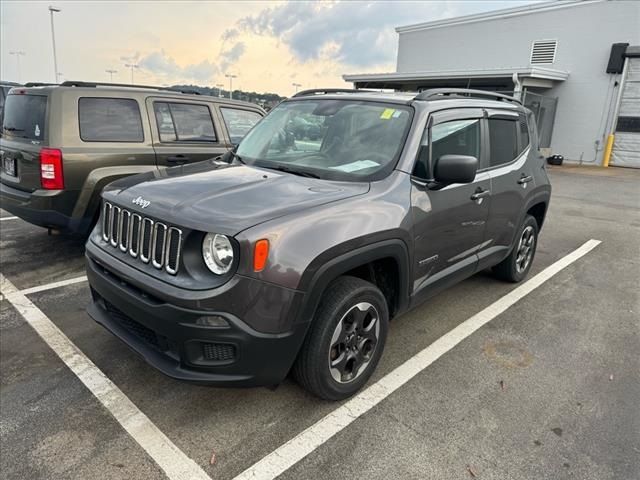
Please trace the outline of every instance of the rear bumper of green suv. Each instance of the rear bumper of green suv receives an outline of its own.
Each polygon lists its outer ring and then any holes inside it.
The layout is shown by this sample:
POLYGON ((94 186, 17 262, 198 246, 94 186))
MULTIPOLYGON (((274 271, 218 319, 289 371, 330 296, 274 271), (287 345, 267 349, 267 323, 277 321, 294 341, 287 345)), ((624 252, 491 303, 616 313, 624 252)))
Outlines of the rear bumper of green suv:
POLYGON ((92 224, 92 218, 74 217, 66 213, 71 211, 77 199, 77 192, 65 190, 45 190, 39 189, 32 192, 20 190, 0 182, 0 207, 12 214, 28 222, 41 227, 57 229, 72 233, 86 234, 90 229, 92 224))

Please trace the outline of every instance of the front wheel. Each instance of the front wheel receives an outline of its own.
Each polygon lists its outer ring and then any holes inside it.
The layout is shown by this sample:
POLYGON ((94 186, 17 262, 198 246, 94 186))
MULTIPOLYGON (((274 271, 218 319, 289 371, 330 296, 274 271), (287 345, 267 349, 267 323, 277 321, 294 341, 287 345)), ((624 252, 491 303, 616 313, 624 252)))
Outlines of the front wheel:
POLYGON ((342 400, 355 394, 367 381, 375 369, 380 358, 385 344, 388 328, 388 307, 384 296, 376 286, 359 278, 345 276, 337 279, 329 286, 323 296, 307 336, 293 368, 293 375, 300 385, 321 398, 329 400, 342 400))
POLYGON ((524 279, 527 275, 533 262, 537 245, 538 235, 538 228, 537 221, 531 215, 527 215, 519 231, 517 238, 517 242, 509 256, 493 268, 493 273, 500 279, 516 283, 524 279))

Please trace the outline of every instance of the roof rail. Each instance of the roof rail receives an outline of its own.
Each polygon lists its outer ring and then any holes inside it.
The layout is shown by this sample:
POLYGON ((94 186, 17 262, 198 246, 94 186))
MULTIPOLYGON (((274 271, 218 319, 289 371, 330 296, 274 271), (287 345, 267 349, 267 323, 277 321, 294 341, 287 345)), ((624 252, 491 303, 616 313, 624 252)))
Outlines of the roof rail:
POLYGON ((324 89, 310 89, 301 91, 294 94, 292 98, 320 94, 343 93, 349 93, 368 92, 368 90, 349 89, 333 88, 328 88, 324 89))
POLYGON ((72 81, 65 81, 59 84, 60 86, 71 87, 86 87, 95 88, 100 86, 117 87, 130 88, 149 89, 174 92, 178 93, 200 95, 199 92, 192 90, 181 90, 170 87, 163 87, 143 85, 125 84, 118 83, 98 82, 72 81))
MULTIPOLYGON (((29 82, 22 85, 25 87, 31 87, 50 86, 56 86, 59 84, 54 83, 34 82, 29 82)), ((15 85, 18 86, 18 84, 15 85)))
POLYGON ((429 100, 442 99, 447 97, 456 96, 479 97, 483 97, 501 101, 506 101, 516 103, 522 105, 522 102, 514 97, 494 92, 474 89, 456 88, 438 88, 434 89, 427 89, 417 94, 414 98, 416 100, 429 100))

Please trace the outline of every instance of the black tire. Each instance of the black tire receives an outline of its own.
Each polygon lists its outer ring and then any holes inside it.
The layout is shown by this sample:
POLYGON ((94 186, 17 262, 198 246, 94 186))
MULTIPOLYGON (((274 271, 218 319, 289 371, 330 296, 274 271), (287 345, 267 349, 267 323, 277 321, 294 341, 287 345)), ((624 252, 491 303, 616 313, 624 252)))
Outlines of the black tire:
POLYGON ((293 376, 302 387, 321 398, 334 401, 348 398, 357 392, 368 380, 375 369, 383 351, 388 330, 388 307, 384 296, 378 288, 371 283, 355 277, 344 276, 338 278, 329 285, 321 300, 306 338, 292 370, 293 376), (332 357, 337 364, 335 368, 331 367, 332 357), (338 331, 338 323, 342 325, 338 331))
POLYGON ((522 225, 518 231, 513 249, 507 258, 492 268, 493 272, 496 277, 502 280, 517 283, 523 280, 527 275, 530 269, 534 259, 538 241, 538 235, 539 229, 536 219, 530 215, 526 215, 522 225), (526 253, 527 260, 522 257, 525 252, 521 249, 526 247, 523 242, 527 243, 529 240, 525 239, 525 231, 531 234, 527 237, 531 242, 526 253))

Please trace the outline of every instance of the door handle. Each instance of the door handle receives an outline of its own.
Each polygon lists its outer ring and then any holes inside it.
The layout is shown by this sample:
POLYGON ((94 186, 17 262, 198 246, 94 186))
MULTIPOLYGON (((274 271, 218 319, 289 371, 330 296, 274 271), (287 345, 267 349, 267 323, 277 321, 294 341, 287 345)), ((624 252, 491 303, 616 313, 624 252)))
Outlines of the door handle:
POLYGON ((525 175, 523 174, 519 180, 516 182, 520 185, 525 185, 533 180, 533 177, 529 175, 525 175))
POLYGON ((480 188, 478 188, 475 193, 471 195, 470 199, 479 203, 481 203, 482 199, 485 197, 489 196, 492 192, 489 190, 483 190, 480 188))
POLYGON ((189 161, 189 157, 182 155, 177 155, 173 156, 169 156, 165 159, 170 163, 183 164, 189 161))

